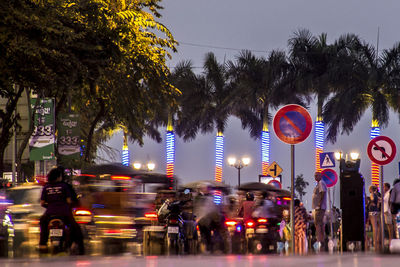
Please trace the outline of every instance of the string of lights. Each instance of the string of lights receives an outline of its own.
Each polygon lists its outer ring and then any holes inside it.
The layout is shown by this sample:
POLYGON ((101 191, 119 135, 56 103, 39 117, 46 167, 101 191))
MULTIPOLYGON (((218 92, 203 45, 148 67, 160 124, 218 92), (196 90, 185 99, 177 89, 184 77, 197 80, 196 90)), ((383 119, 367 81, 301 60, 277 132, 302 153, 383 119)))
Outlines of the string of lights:
MULTIPOLYGON (((371 162, 371 183, 376 186, 379 187, 380 175, 380 166, 373 162, 371 162)), ((373 122, 371 128, 370 134, 371 140, 380 135, 380 129, 377 122, 373 122)))
POLYGON ((320 166, 320 154, 323 153, 324 145, 324 123, 322 120, 322 118, 317 118, 317 120, 315 122, 315 145, 316 149, 315 158, 315 169, 317 172, 321 172, 322 170, 320 166))

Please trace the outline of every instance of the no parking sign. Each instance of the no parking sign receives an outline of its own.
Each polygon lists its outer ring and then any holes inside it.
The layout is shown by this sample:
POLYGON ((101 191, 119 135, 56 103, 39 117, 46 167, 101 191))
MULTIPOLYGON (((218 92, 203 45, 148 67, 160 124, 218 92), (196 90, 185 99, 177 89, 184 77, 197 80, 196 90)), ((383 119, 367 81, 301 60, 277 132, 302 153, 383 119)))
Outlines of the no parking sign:
POLYGON ((325 183, 327 187, 332 187, 337 183, 338 177, 336 173, 333 169, 326 169, 321 172, 322 179, 325 183))
POLYGON ((312 128, 312 120, 310 115, 308 111, 303 107, 299 105, 291 104, 285 106, 278 110, 273 120, 273 126, 275 133, 280 140, 288 144, 297 144, 303 142, 310 135, 312 128))

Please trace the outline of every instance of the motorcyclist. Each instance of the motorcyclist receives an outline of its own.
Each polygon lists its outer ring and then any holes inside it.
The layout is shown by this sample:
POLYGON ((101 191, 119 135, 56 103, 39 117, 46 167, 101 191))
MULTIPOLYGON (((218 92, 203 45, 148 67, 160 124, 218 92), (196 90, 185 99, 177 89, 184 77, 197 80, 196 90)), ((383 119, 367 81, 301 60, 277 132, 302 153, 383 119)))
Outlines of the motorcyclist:
POLYGON ((248 220, 252 218, 252 214, 254 210, 255 205, 254 198, 254 194, 251 192, 247 192, 246 195, 246 200, 242 202, 241 206, 239 210, 238 215, 239 217, 243 217, 243 220, 248 220))
MULTIPOLYGON (((194 201, 194 212, 196 219, 202 238, 205 242, 206 248, 206 252, 211 252, 213 248, 212 243, 212 237, 211 232, 214 231, 214 234, 220 235, 220 236, 225 243, 226 239, 226 229, 224 229, 224 217, 218 206, 214 203, 212 194, 210 194, 208 185, 203 185, 199 188, 199 192, 194 201)), ((228 246, 224 246, 225 250, 228 246)))
MULTIPOLYGON (((79 250, 79 254, 82 255, 84 254, 84 243, 83 239, 84 239, 80 226, 72 216, 71 227, 71 241, 76 243, 78 246, 79 250)), ((71 184, 67 182, 67 177, 65 173, 65 168, 61 166, 57 167, 57 168, 61 173, 62 178, 62 182, 67 186, 70 192, 71 196, 71 202, 70 207, 72 208, 70 209, 75 208, 80 206, 80 202, 76 193, 76 192, 71 184)))
POLYGON ((47 209, 40 219, 40 237, 39 248, 40 252, 47 252, 47 244, 49 233, 48 226, 51 216, 58 216, 63 217, 64 221, 67 225, 71 225, 73 218, 70 207, 71 202, 71 192, 66 184, 62 180, 62 174, 60 170, 55 168, 48 173, 47 178, 48 182, 44 185, 41 196, 40 204, 47 209))

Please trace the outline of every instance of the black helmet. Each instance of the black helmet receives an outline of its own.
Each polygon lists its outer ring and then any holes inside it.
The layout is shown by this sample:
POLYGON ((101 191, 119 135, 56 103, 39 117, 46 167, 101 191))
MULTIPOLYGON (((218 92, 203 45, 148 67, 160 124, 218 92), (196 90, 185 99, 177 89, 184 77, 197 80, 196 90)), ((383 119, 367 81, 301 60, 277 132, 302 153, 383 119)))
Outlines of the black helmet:
POLYGON ((254 194, 251 192, 247 192, 245 196, 246 196, 246 200, 249 201, 253 201, 254 199, 254 194))

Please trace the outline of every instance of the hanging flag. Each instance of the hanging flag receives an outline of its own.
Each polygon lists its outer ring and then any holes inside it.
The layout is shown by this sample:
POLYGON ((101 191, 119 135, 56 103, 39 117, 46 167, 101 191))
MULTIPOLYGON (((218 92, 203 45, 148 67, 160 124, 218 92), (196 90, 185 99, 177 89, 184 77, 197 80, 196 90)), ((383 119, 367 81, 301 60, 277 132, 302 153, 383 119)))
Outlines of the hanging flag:
POLYGON ((62 157, 65 157, 69 159, 79 159, 81 151, 80 142, 80 135, 79 114, 69 114, 63 113, 58 116, 57 129, 58 130, 57 147, 58 154, 62 157))
MULTIPOLYGON (((33 161, 47 160, 51 160, 55 159, 54 148, 55 139, 54 130, 54 103, 53 99, 45 98, 40 101, 36 108, 34 116, 34 128, 33 132, 29 141, 30 153, 30 160, 33 161)), ((35 109, 37 98, 31 98, 31 110, 35 109)))

